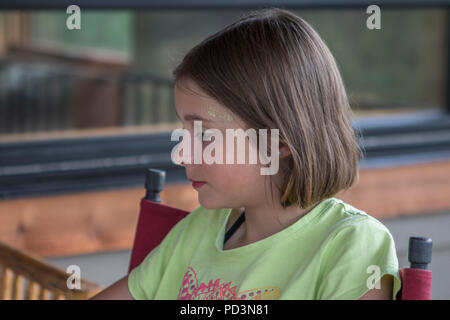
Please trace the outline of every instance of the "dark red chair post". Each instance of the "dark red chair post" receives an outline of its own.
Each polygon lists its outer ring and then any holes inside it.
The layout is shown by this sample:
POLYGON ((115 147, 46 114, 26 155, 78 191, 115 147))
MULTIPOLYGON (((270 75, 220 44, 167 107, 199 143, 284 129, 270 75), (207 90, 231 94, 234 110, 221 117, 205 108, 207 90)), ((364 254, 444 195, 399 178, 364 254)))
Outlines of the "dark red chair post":
POLYGON ((428 265, 431 261, 432 255, 432 239, 425 237, 409 237, 408 255, 408 259, 410 263, 410 268, 401 268, 399 271, 402 282, 402 287, 396 298, 399 300, 431 300, 432 271, 428 269, 428 265))
POLYGON ((165 181, 165 171, 154 169, 147 169, 145 182, 146 192, 146 196, 140 200, 140 210, 130 261, 128 273, 142 262, 147 255, 157 246, 159 245, 173 226, 186 216, 189 212, 180 209, 165 205, 160 203, 160 193, 164 187, 165 181))

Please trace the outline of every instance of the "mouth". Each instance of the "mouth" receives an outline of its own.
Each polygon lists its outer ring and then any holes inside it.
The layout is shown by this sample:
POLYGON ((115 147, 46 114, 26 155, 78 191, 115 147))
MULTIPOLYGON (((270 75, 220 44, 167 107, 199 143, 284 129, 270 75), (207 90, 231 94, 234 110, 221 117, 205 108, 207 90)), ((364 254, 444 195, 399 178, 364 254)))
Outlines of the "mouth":
POLYGON ((194 189, 198 189, 205 184, 207 183, 203 181, 197 181, 189 179, 192 183, 192 185, 194 189))

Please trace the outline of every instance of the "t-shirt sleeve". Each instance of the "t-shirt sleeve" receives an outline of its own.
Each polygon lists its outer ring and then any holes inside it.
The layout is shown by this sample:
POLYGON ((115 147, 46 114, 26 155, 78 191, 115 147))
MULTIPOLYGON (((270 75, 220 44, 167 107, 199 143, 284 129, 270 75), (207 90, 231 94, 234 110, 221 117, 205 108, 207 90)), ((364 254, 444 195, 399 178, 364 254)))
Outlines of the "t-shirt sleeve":
POLYGON ((167 234, 160 244, 151 251, 138 266, 131 271, 128 276, 128 289, 135 300, 152 300, 163 276, 168 263, 172 255, 179 238, 185 227, 187 219, 190 214, 176 223, 167 234))
POLYGON ((321 267, 321 274, 317 291, 317 300, 357 300, 370 290, 375 289, 375 285, 383 276, 388 274, 393 276, 393 297, 395 301, 397 293, 401 287, 401 282, 394 240, 388 229, 379 221, 371 217, 364 217, 343 226, 336 232, 330 241, 324 255, 321 267))

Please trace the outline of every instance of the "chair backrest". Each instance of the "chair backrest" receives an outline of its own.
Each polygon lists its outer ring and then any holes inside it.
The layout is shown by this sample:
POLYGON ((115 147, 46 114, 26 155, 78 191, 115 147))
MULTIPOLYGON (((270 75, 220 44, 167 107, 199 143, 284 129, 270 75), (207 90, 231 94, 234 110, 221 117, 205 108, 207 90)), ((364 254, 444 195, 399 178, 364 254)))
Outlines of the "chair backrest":
POLYGON ((80 289, 68 289, 67 281, 71 275, 58 268, 47 263, 39 258, 32 255, 16 249, 4 243, 0 243, 0 300, 63 300, 67 299, 72 300, 87 299, 101 291, 104 288, 88 281, 84 279, 80 279, 80 289))
POLYGON ((163 188, 165 183, 165 171, 154 169, 149 169, 146 174, 146 196, 140 200, 140 210, 130 261, 128 272, 129 272, 141 263, 144 258, 157 246, 159 245, 166 235, 175 224, 186 216, 190 212, 169 206, 160 203, 160 197, 159 195, 163 188))
POLYGON ((410 263, 410 268, 401 268, 399 271, 402 282, 402 287, 396 298, 399 300, 431 300, 432 271, 428 269, 428 265, 431 261, 432 255, 432 239, 427 237, 409 237, 408 254, 408 259, 410 263))

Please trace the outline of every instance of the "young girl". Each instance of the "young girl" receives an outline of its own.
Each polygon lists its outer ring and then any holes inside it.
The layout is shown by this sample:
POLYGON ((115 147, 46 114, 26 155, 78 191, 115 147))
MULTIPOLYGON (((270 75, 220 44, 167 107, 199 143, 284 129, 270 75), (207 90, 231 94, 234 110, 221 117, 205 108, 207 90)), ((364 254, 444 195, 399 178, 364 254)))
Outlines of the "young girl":
MULTIPOLYGON (((201 121, 204 135, 210 128, 226 137, 225 130, 279 129, 279 149, 270 149, 270 154, 279 156, 279 170, 273 175, 262 175, 260 169, 268 164, 249 163, 249 150, 256 145, 245 139, 245 163, 238 163, 236 154, 232 163, 194 163, 194 152, 190 148, 180 151, 181 163, 198 194, 200 206, 175 225, 160 244, 130 274, 101 293, 95 298, 179 299, 395 299, 401 285, 394 241, 388 229, 375 218, 335 197, 355 184, 358 179, 358 160, 362 154, 351 125, 351 112, 343 83, 334 59, 328 48, 309 24, 289 11, 273 8, 252 12, 207 38, 190 50, 173 72, 175 80, 175 107, 186 133, 182 140, 193 142, 198 138, 204 149, 209 145, 205 138, 193 136, 195 121, 201 121)), ((226 154, 230 149, 216 150, 210 155, 226 154)), ((269 134, 269 140, 277 138, 269 134)))

